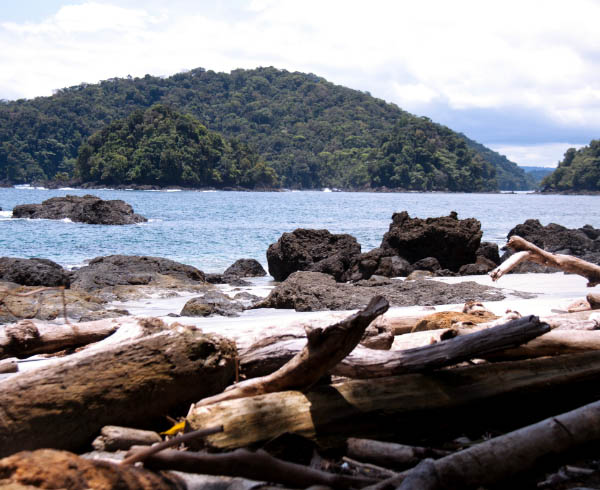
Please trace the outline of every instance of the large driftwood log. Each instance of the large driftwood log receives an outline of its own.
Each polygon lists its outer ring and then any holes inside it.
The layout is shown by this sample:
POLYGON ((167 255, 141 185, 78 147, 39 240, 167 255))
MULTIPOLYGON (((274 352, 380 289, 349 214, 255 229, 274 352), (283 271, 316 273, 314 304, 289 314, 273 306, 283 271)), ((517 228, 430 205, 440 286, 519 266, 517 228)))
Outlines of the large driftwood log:
POLYGON ((116 331, 119 323, 103 320, 77 325, 73 324, 53 325, 36 324, 30 320, 23 320, 17 323, 7 325, 0 329, 0 359, 8 357, 25 357, 40 353, 53 353, 68 348, 74 348, 104 339, 116 331))
POLYGON ((174 326, 169 329, 164 323, 162 332, 121 343, 94 347, 61 359, 55 359, 47 366, 15 375, 0 382, 0 457, 20 450, 47 447, 74 449, 91 440, 104 425, 114 424, 139 426, 153 418, 165 415, 171 408, 222 390, 234 377, 235 348, 231 342, 215 335, 206 335, 190 327, 174 326))
POLYGON ((588 281, 588 287, 593 287, 600 284, 600 266, 569 255, 555 254, 547 252, 517 235, 513 235, 508 241, 507 246, 518 252, 512 256, 498 267, 489 273, 493 280, 495 281, 513 268, 519 263, 525 260, 531 261, 542 265, 554 267, 564 271, 564 272, 576 274, 585 277, 588 281))
POLYGON ((538 317, 528 316, 497 326, 422 347, 400 351, 386 351, 372 350, 365 356, 361 358, 352 358, 350 362, 342 362, 336 366, 333 372, 339 375, 354 378, 368 378, 386 376, 430 370, 454 364, 475 358, 482 358, 491 353, 520 345, 549 331, 550 327, 546 324, 539 321, 538 317))
POLYGON ((269 375, 244 381, 231 386, 223 393, 201 400, 197 405, 207 405, 227 400, 292 389, 307 389, 315 383, 334 366, 354 349, 360 341, 365 330, 372 321, 388 309, 389 303, 382 296, 375 296, 369 303, 365 309, 361 310, 342 321, 324 329, 316 328, 307 332, 307 344, 296 356, 279 369, 269 375))
MULTIPOLYGON (((419 486, 404 484, 399 488, 409 490, 448 490, 458 488, 472 488, 496 484, 510 477, 532 468, 544 458, 559 455, 588 443, 600 441, 600 400, 568 412, 481 443, 477 445, 423 465, 418 472, 430 477, 420 480, 419 486)), ((399 476, 371 487, 380 490, 397 488, 404 476, 399 476)))
MULTIPOLYGON (((456 336, 456 332, 449 330, 445 331, 447 337, 454 337, 444 341, 405 350, 381 351, 358 346, 354 351, 337 364, 328 370, 332 374, 354 378, 369 378, 429 370, 454 364, 477 357, 481 358, 493 352, 515 347, 549 331, 550 327, 532 315, 494 327, 477 331, 463 329, 464 335, 456 336)), ((300 347, 297 339, 289 339, 273 345, 262 346, 242 352, 240 359, 241 370, 249 375, 275 367, 278 362, 285 362, 296 348, 300 347)), ((431 332, 419 332, 415 334, 406 334, 399 337, 417 336, 422 343, 432 338, 431 332)))
POLYGON ((270 439, 287 432, 296 433, 306 437, 365 437, 374 438, 390 435, 390 423, 399 431, 411 427, 411 418, 428 410, 462 407, 470 403, 508 394, 544 391, 570 386, 577 381, 588 382, 594 388, 600 378, 600 351, 554 358, 487 364, 436 371, 426 374, 412 374, 379 378, 375 383, 371 380, 354 380, 316 388, 309 392, 287 391, 228 401, 205 406, 192 405, 187 418, 192 428, 200 428, 218 424, 224 424, 224 433, 208 437, 207 441, 216 447, 229 448, 245 447, 256 442, 270 439))
POLYGON ((306 488, 316 484, 337 489, 362 488, 375 480, 369 478, 350 476, 330 473, 271 457, 267 452, 260 450, 253 452, 246 449, 238 449, 232 452, 223 454, 213 454, 186 452, 171 450, 165 450, 150 457, 145 460, 145 466, 157 470, 172 470, 193 473, 202 473, 214 475, 235 476, 261 481, 266 481, 288 485, 294 488, 306 488))

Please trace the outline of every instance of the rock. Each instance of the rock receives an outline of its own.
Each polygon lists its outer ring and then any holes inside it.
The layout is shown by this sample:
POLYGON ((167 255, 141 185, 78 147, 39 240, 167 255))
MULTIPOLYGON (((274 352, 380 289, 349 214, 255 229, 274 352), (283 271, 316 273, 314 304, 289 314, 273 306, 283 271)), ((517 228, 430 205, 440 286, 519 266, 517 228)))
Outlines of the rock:
POLYGON ((258 261, 254 259, 239 259, 224 271, 223 276, 228 277, 263 277, 267 275, 266 271, 258 261))
POLYGON ((382 257, 374 274, 390 277, 407 277, 415 268, 408 261, 401 257, 397 256, 393 256, 389 257, 382 257))
POLYGON ((38 258, 28 259, 22 258, 0 257, 0 281, 5 281, 27 286, 42 286, 53 287, 62 286, 69 287, 70 283, 70 273, 51 260, 38 258))
POLYGON ((492 301, 504 299, 505 295, 500 289, 480 285, 474 282, 465 282, 451 285, 431 280, 418 279, 414 281, 388 280, 382 281, 377 280, 362 281, 358 284, 338 283, 329 275, 321 273, 300 271, 294 273, 272 290, 268 297, 256 304, 253 308, 274 308, 295 309, 299 311, 344 310, 363 308, 374 295, 382 295, 389 301, 391 306, 433 305, 463 303, 467 301, 492 301), (372 284, 367 286, 368 281, 372 284))
POLYGON ((111 256, 98 257, 92 260, 85 266, 72 273, 71 288, 86 291, 93 291, 107 287, 122 285, 151 285, 173 287, 179 284, 205 284, 205 276, 203 272, 194 267, 163 258, 146 256, 111 255, 111 256))
POLYGON ((290 233, 284 233, 276 243, 270 245, 267 251, 267 257, 269 272, 277 281, 283 281, 292 273, 298 271, 315 271, 329 274, 339 281, 345 280, 344 275, 361 251, 360 245, 353 236, 346 234, 331 234, 328 230, 297 229, 290 233))
POLYGON ((412 263, 427 257, 435 257, 439 262, 442 268, 446 268, 456 272, 463 265, 475 262, 476 252, 479 247, 482 234, 480 222, 473 218, 459 220, 455 211, 446 217, 430 218, 425 219, 415 218, 410 218, 407 212, 394 213, 392 223, 383 238, 381 246, 387 256, 396 255, 402 257, 412 263))
POLYGON ((122 466, 106 461, 86 459, 69 452, 50 449, 39 449, 35 451, 23 451, 12 455, 0 460, 0 487, 7 489, 62 489, 77 490, 100 489, 141 490, 173 490, 185 488, 172 476, 167 476, 131 465, 122 466))
POLYGON ((496 243, 488 242, 482 242, 476 252, 476 257, 484 257, 489 260, 493 262, 496 266, 500 264, 499 248, 496 243))
MULTIPOLYGON (((62 291, 46 291, 34 295, 22 296, 7 295, 3 300, 3 308, 0 308, 0 323, 11 323, 23 319, 34 319, 49 321, 64 317, 63 308, 62 291)), ((89 319, 99 319, 124 315, 105 311, 104 300, 86 292, 67 289, 64 294, 68 319, 78 321, 85 321, 89 319)), ((15 293, 28 293, 38 288, 34 286, 20 287, 13 283, 1 283, 0 287, 15 293)))
POLYGON ((433 272, 435 272, 442 269, 442 268, 438 260, 434 257, 427 257, 417 261, 412 265, 414 269, 419 270, 423 270, 433 272))
POLYGON ((233 300, 228 296, 221 292, 217 291, 210 291, 201 296, 190 299, 184 306, 180 313, 181 316, 204 317, 213 315, 230 316, 238 316, 244 308, 242 304, 233 300))
POLYGON ((530 219, 516 226, 508 233, 507 238, 517 235, 533 243, 539 247, 551 253, 561 253, 575 256, 600 265, 600 230, 594 228, 589 225, 579 229, 569 229, 563 226, 553 223, 544 226, 536 219, 530 219))
POLYGON ((430 271, 420 270, 415 270, 409 274, 406 279, 408 281, 412 281, 420 279, 428 278, 429 277, 433 277, 434 274, 430 271))
POLYGON ((223 274, 215 273, 206 273, 205 276, 205 281, 211 284, 225 284, 226 282, 224 279, 223 274))
POLYGON ((459 275, 482 275, 486 274, 492 270, 496 268, 497 264, 483 256, 478 256, 476 262, 472 264, 467 264, 462 266, 459 270, 459 275))
POLYGON ((55 197, 44 201, 40 204, 27 204, 15 206, 13 210, 13 218, 47 219, 63 219, 67 218, 72 221, 93 224, 120 225, 133 224, 148 221, 145 217, 134 213, 130 205, 121 200, 104 200, 92 195, 78 196, 68 195, 64 197, 55 197))

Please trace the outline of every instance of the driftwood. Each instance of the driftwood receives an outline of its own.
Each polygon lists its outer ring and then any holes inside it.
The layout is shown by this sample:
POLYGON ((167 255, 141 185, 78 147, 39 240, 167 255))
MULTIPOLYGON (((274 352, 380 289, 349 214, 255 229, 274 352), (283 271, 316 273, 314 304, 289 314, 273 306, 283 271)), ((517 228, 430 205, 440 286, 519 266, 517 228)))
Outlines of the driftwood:
POLYGON ((207 335, 191 328, 177 326, 169 328, 163 324, 164 331, 155 334, 121 343, 93 347, 67 357, 52 360, 47 366, 18 374, 0 381, 0 457, 20 450, 48 447, 64 449, 76 449, 96 435, 103 426, 117 422, 123 425, 138 426, 156 417, 163 416, 171 408, 222 390, 233 380, 235 349, 232 343, 216 335, 207 335))
POLYGON ((18 362, 17 358, 8 358, 10 359, 5 359, 1 361, 0 362, 0 374, 9 373, 14 373, 18 372, 18 362))
POLYGON ((152 431, 136 429, 125 427, 109 425, 102 428, 100 435, 92 442, 92 446, 99 451, 109 451, 126 450, 135 445, 151 445, 162 441, 161 437, 156 432, 152 431))
POLYGON ((481 358, 491 353, 520 345, 549 331, 550 327, 546 324, 539 321, 538 317, 528 316, 497 326, 422 347, 401 351, 370 351, 367 356, 360 358, 353 358, 351 362, 343 362, 336 366, 333 372, 339 375, 354 378, 369 378, 424 371, 451 365, 477 357, 481 358))
POLYGON ((157 470, 172 470, 193 473, 202 473, 214 475, 235 476, 261 481, 266 481, 288 485, 294 488, 306 488, 316 484, 338 489, 360 488, 374 482, 372 478, 348 476, 330 473, 275 458, 264 451, 260 450, 253 452, 246 449, 238 449, 229 453, 221 454, 211 454, 166 450, 149 457, 145 461, 145 466, 157 470))
POLYGON ((505 261, 500 266, 489 273, 493 280, 495 281, 512 269, 519 263, 525 260, 531 261, 542 265, 554 267, 568 273, 572 273, 585 277, 588 281, 587 287, 593 287, 600 284, 600 266, 569 255, 555 254, 547 252, 517 235, 513 235, 508 241, 507 246, 518 252, 505 261))
POLYGON ((589 351, 600 350, 600 330, 553 330, 520 346, 502 351, 500 351, 484 356, 489 360, 508 360, 532 358, 568 354, 589 351))
MULTIPOLYGON (((534 316, 528 316, 494 327, 473 332, 468 329, 464 329, 468 334, 433 344, 405 350, 382 351, 358 347, 338 364, 330 368, 329 372, 336 375, 354 378, 365 378, 386 376, 428 370, 459 363, 477 357, 484 357, 489 353, 517 346, 549 331, 550 327, 534 316)), ((298 349, 299 341, 291 339, 276 344, 262 347, 254 351, 250 349, 240 355, 240 363, 242 370, 250 375, 274 367, 276 362, 285 362, 293 349, 298 349)), ((431 332, 420 332, 415 335, 423 342, 432 338, 431 332)), ((449 330, 445 332, 447 337, 456 336, 456 332, 449 330)), ((408 337, 415 334, 406 334, 399 337, 408 337)))
POLYGON ((325 329, 317 328, 307 332, 307 344, 298 354, 278 370, 269 375, 244 381, 231 386, 223 393, 202 400, 195 405, 207 405, 227 400, 292 389, 305 389, 311 386, 354 349, 361 339, 367 326, 378 316, 387 311, 389 304, 382 296, 375 296, 369 303, 365 309, 361 310, 342 321, 325 329))
MULTIPOLYGON (((430 460, 415 471, 422 475, 418 486, 402 484, 401 489, 435 490, 479 487, 498 483, 517 474, 532 468, 543 458, 559 455, 588 443, 600 441, 600 401, 599 401, 489 440, 469 448, 434 461, 430 460)), ((397 488, 399 483, 404 479, 404 474, 368 488, 381 490, 397 488)))
POLYGON ((52 325, 36 324, 30 320, 23 320, 17 323, 7 325, 0 329, 0 359, 8 357, 25 357, 40 353, 53 353, 64 349, 77 347, 101 340, 115 332, 119 325, 114 322, 100 321, 77 325, 72 324, 58 325, 52 325))
POLYGON ((531 360, 477 365, 437 371, 426 374, 412 374, 379 378, 375 383, 371 380, 352 380, 328 386, 318 386, 310 392, 287 391, 222 402, 206 406, 192 405, 187 418, 192 429, 224 424, 225 432, 206 438, 211 445, 222 448, 244 447, 259 441, 267 440, 288 432, 311 438, 381 437, 390 435, 390 424, 398 431, 411 428, 424 410, 447 409, 466 406, 470 403, 486 400, 493 396, 502 396, 516 393, 539 392, 569 387, 577 381, 595 388, 600 378, 600 351, 581 354, 531 360))
POLYGON ((401 469, 414 467, 422 460, 428 458, 432 458, 436 459, 448 455, 448 451, 441 450, 427 447, 413 446, 365 439, 349 438, 346 444, 346 452, 352 458, 377 464, 388 468, 401 469))

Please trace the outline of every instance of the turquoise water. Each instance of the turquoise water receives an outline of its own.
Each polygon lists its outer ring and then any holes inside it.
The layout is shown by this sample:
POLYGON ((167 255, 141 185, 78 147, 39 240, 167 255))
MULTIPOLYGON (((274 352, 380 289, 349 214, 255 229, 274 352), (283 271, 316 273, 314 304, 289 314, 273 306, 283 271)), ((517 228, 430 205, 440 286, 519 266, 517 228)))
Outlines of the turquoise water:
POLYGON ((365 193, 325 192, 206 192, 188 191, 172 192, 93 190, 55 190, 12 188, 0 188, 0 255, 19 257, 45 257, 69 267, 80 265, 93 257, 112 254, 147 255, 161 256, 195 266, 207 272, 220 272, 238 258, 254 258, 266 265, 266 248, 283 233, 299 227, 312 228, 325 228, 335 233, 349 233, 356 237, 364 252, 378 246, 391 221, 392 212, 407 210, 411 217, 428 217, 446 215, 452 210, 458 211, 459 218, 474 217, 481 221, 485 240, 504 244, 509 229, 529 218, 538 218, 544 225, 553 222, 569 227, 578 227, 588 224, 600 228, 600 196, 571 196, 524 194, 365 193), (86 225, 62 221, 12 219, 9 212, 16 204, 39 203, 48 198, 67 194, 93 194, 105 199, 121 199, 131 204, 136 212, 148 217, 149 223, 125 226, 86 225))

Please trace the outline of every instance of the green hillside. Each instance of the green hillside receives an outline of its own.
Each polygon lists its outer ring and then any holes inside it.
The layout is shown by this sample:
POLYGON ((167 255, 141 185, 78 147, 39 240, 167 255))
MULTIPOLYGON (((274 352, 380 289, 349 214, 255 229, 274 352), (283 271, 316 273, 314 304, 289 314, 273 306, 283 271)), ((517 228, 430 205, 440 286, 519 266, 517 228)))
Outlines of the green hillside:
MULTIPOLYGON (((395 106, 362 92, 335 85, 312 74, 293 73, 273 68, 260 68, 253 70, 235 70, 228 74, 198 69, 165 78, 146 76, 142 78, 110 79, 97 84, 84 84, 59 90, 54 96, 0 103, 0 180, 20 183, 40 179, 66 178, 74 175, 78 151, 88 137, 140 109, 144 110, 158 103, 194 117, 209 129, 247 145, 260 155, 260 159, 274 169, 282 186, 296 188, 394 186, 407 185, 411 188, 436 188, 440 178, 384 180, 387 173, 378 167, 393 165, 389 141, 394 139, 398 127, 412 128, 406 121, 414 121, 414 126, 434 124, 409 114, 395 106)), ((423 167, 421 153, 411 162, 407 149, 401 160, 415 175, 441 165, 432 160, 423 167)), ((469 172, 471 159, 455 155, 455 164, 469 172)), ((445 161, 438 143, 448 140, 440 135, 434 145, 440 161, 445 161)), ((426 131, 430 136, 442 126, 433 126, 426 131)), ((475 182, 479 177, 475 176, 462 181, 475 182)), ((468 187, 456 190, 472 190, 482 186, 468 187)), ((419 142, 415 140, 416 148, 422 148, 419 142)), ((496 187, 491 182, 486 188, 496 187)), ((448 188, 454 188, 449 179, 448 188)))
POLYGON ((496 178, 499 189, 516 191, 519 190, 528 190, 537 188, 537 182, 515 163, 509 160, 504 156, 465 136, 461 135, 466 141, 469 147, 481 155, 486 160, 494 165, 496 169, 496 178))
POLYGON ((274 170, 259 160, 258 154, 236 140, 227 141, 219 134, 208 130, 193 117, 179 113, 163 105, 158 104, 145 111, 136 110, 129 117, 114 122, 94 134, 81 146, 77 163, 77 173, 82 180, 111 185, 124 183, 128 184, 175 185, 195 187, 216 186, 273 187, 278 185, 274 170))
POLYGON ((589 145, 577 150, 571 148, 566 151, 563 161, 559 162, 558 166, 554 172, 549 175, 542 181, 541 186, 543 192, 596 192, 600 191, 600 140, 592 140, 589 145))

